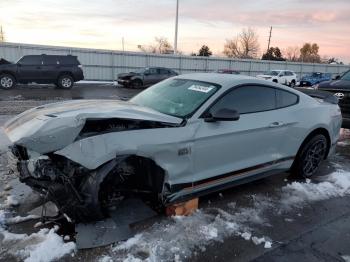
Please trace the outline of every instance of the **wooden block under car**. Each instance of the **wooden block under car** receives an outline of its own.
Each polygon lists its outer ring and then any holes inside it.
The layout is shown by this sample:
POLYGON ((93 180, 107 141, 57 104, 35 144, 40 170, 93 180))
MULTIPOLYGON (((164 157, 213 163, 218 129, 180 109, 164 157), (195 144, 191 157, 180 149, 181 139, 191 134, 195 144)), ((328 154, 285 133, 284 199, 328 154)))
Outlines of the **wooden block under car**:
POLYGON ((191 215, 197 208, 198 210, 198 198, 196 198, 186 202, 178 203, 166 207, 166 215, 169 216, 184 216, 191 215))

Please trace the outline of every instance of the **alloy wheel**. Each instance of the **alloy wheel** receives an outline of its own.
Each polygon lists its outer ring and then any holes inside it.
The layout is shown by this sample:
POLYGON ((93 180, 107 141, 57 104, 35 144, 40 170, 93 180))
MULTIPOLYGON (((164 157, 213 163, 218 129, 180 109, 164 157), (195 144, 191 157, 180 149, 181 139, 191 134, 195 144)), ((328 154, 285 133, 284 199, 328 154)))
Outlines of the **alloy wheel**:
POLYGON ((309 177, 313 175, 315 173, 321 162, 324 158, 326 153, 327 147, 326 142, 323 140, 317 140, 311 145, 306 153, 306 155, 303 162, 303 171, 305 175, 305 177, 309 177))
POLYGON ((70 78, 62 78, 61 82, 62 86, 66 88, 70 88, 72 84, 72 82, 70 78))
POLYGON ((0 83, 3 88, 8 89, 12 87, 13 85, 13 81, 10 77, 6 76, 5 76, 1 78, 0 83))

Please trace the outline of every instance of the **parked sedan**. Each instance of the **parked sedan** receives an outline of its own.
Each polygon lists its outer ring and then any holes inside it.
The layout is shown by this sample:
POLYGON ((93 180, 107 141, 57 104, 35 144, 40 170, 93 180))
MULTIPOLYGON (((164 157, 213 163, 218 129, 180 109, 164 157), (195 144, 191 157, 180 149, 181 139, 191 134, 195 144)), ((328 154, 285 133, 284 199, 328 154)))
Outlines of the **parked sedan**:
POLYGON ((306 86, 312 86, 319 83, 324 81, 328 81, 332 79, 332 75, 333 74, 329 73, 313 72, 313 73, 303 76, 300 81, 300 85, 301 87, 306 86))
POLYGON ((5 126, 5 132, 13 143, 12 151, 19 171, 20 180, 40 192, 57 205, 62 213, 74 220, 89 220, 103 217, 104 212, 116 199, 121 200, 135 195, 164 206, 285 171, 290 171, 307 179, 315 174, 320 164, 335 148, 341 124, 341 114, 337 103, 332 100, 311 97, 294 89, 246 76, 238 75, 203 73, 177 76, 152 86, 127 102, 111 100, 91 100, 69 101, 41 106, 25 112, 9 121, 5 126))
POLYGON ((297 80, 297 76, 293 71, 285 70, 270 70, 272 71, 268 71, 263 74, 259 75, 257 75, 257 78, 264 79, 271 82, 278 83, 292 87, 295 87, 297 80))
POLYGON ((119 74, 117 80, 118 84, 128 87, 139 88, 152 85, 157 83, 168 78, 178 75, 176 72, 170 69, 166 68, 154 67, 150 67, 152 68, 144 68, 130 72, 130 73, 119 74))

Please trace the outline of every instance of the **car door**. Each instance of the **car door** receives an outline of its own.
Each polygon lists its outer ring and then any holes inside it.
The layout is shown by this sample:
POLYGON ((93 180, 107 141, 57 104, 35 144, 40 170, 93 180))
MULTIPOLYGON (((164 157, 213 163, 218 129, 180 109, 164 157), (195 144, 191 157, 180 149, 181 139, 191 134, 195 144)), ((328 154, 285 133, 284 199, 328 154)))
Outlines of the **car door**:
POLYGON ((53 80, 56 80, 58 76, 58 72, 60 71, 60 62, 57 56, 49 56, 45 55, 44 57, 43 55, 43 67, 42 71, 43 75, 43 80, 47 82, 49 82, 53 80))
POLYGON ((286 73, 285 71, 281 71, 279 74, 278 83, 286 85, 284 84, 287 84, 287 78, 286 73))
POLYGON ((25 56, 20 60, 17 62, 18 68, 18 75, 20 80, 28 82, 34 81, 32 82, 41 82, 43 78, 43 71, 42 73, 43 67, 43 57, 41 56, 34 55, 32 56, 25 56))
POLYGON ((159 78, 160 77, 159 70, 158 68, 149 68, 149 69, 145 71, 144 76, 144 85, 152 85, 160 81, 159 78))
POLYGON ((276 101, 276 89, 271 87, 255 85, 246 85, 233 89, 227 93, 209 108, 206 114, 211 113, 224 108, 233 110, 237 110, 240 114, 240 119, 237 121, 228 121, 206 122, 204 117, 200 119, 199 127, 195 136, 194 149, 194 185, 203 181, 215 180, 219 183, 224 182, 216 179, 220 175, 235 171, 239 176, 247 172, 254 172, 268 169, 270 165, 284 160, 284 156, 280 152, 280 144, 283 143, 288 125, 284 125, 285 121, 282 114, 278 113, 276 101))
POLYGON ((171 72, 167 69, 165 69, 161 68, 160 71, 160 79, 161 81, 166 79, 170 77, 171 77, 171 72))

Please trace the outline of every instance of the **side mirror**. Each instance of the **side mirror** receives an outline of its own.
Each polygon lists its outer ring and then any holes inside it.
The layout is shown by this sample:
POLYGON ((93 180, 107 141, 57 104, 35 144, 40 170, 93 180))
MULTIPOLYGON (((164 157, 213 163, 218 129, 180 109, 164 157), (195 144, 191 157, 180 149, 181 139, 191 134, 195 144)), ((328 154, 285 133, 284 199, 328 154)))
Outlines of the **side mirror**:
POLYGON ((339 80, 340 79, 340 75, 336 75, 338 76, 335 76, 334 80, 339 80))
POLYGON ((146 76, 149 76, 150 74, 150 72, 144 72, 145 77, 146 76))
POLYGON ((23 65, 21 63, 17 63, 17 66, 21 67, 23 65))
POLYGON ((223 108, 213 113, 209 114, 209 116, 204 119, 206 123, 207 122, 226 121, 235 121, 239 120, 240 116, 239 112, 238 111, 225 108, 223 108))

